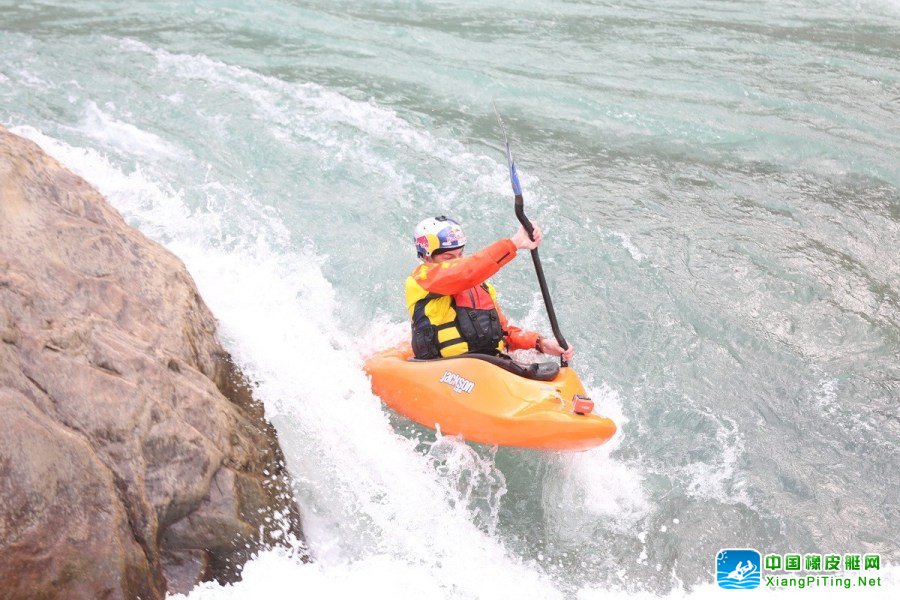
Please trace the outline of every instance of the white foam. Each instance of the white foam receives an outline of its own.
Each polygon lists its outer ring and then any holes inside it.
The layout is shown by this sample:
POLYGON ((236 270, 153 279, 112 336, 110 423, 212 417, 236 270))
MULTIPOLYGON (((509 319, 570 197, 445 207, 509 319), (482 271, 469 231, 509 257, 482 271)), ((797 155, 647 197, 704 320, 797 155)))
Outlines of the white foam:
MULTIPOLYGON (((25 126, 17 129, 96 186, 133 223, 174 251, 186 264, 220 323, 220 335, 250 378, 278 430, 291 472, 296 475, 306 534, 315 566, 303 565, 275 553, 252 562, 248 581, 275 562, 289 562, 295 578, 326 586, 345 578, 345 572, 367 573, 373 563, 421 578, 430 596, 477 597, 558 597, 554 584, 533 567, 510 555, 494 535, 506 482, 491 458, 452 438, 441 437, 422 456, 416 452, 416 441, 397 436, 361 369, 363 355, 408 337, 408 324, 374 323, 364 345, 336 328, 334 289, 321 272, 321 258, 309 251, 291 251, 283 225, 265 210, 252 208, 261 217, 252 225, 243 225, 238 238, 222 245, 222 222, 218 211, 200 213, 188 211, 179 193, 138 167, 126 174, 99 152, 62 143, 25 126)), ((557 507, 579 513, 580 520, 628 531, 647 509, 638 471, 609 457, 614 444, 594 451, 552 458, 543 498, 550 523, 567 522, 557 507)), ((113 119, 99 117, 81 124, 85 134, 96 140, 116 140, 122 151, 152 160, 170 155, 168 147, 113 119)), ((213 182, 206 184, 209 195, 221 202, 246 203, 241 192, 213 182)), ((621 416, 621 405, 611 389, 590 390, 598 405, 621 416)), ((196 591, 203 598, 245 589, 219 587, 208 585, 196 591)), ((409 143, 428 144, 414 135, 409 143)))
POLYGON ((365 359, 379 351, 397 346, 402 343, 409 342, 410 336, 410 328, 409 323, 402 323, 392 322, 383 317, 373 321, 355 343, 361 357, 365 359))
POLYGON ((620 240, 623 247, 636 262, 644 261, 647 257, 632 241, 629 235, 623 232, 614 231, 611 233, 620 240))
POLYGON ((200 585, 188 595, 171 595, 172 600, 245 600, 249 598, 264 598, 268 600, 294 600, 300 596, 310 598, 384 598, 418 600, 423 598, 436 599, 465 597, 455 593, 452 587, 444 585, 419 566, 399 560, 387 555, 375 555, 350 564, 326 567, 319 563, 302 564, 296 557, 281 551, 275 550, 263 553, 245 566, 240 583, 221 586, 211 581, 200 585))
MULTIPOLYGON (((636 527, 652 508, 643 489, 643 471, 639 463, 619 460, 613 456, 620 444, 623 428, 628 422, 619 393, 607 383, 594 384, 592 377, 586 376, 583 381, 587 393, 595 403, 594 413, 610 418, 617 426, 616 434, 605 445, 587 451, 575 453, 559 453, 553 456, 545 475, 541 502, 544 512, 547 528, 552 530, 556 539, 570 545, 589 544, 595 530, 599 527, 622 533, 636 533, 636 527)), ((527 328, 537 328, 539 323, 546 321, 545 307, 539 293, 533 293, 528 311, 517 325, 527 328)), ((546 356, 531 349, 512 353, 520 361, 548 360, 546 356)), ((576 348, 575 363, 579 359, 576 348)))
MULTIPOLYGON (((186 263, 203 295, 221 322, 221 334, 244 370, 257 385, 256 392, 278 428, 291 472, 296 475, 311 553, 318 562, 314 567, 295 564, 291 572, 340 587, 347 571, 370 573, 371 564, 411 573, 431 590, 446 590, 455 597, 498 597, 511 594, 524 598, 558 597, 553 585, 511 555, 496 538, 481 530, 472 517, 472 488, 464 491, 435 472, 435 458, 418 455, 415 442, 394 434, 379 400, 370 393, 368 381, 360 368, 361 358, 346 335, 334 326, 334 293, 313 255, 272 249, 271 238, 252 238, 221 248, 209 243, 218 221, 204 222, 207 216, 174 209, 170 229, 154 201, 164 194, 165 185, 143 181, 140 176, 124 174, 98 153, 68 146, 24 127, 18 132, 30 137, 100 189, 113 202, 137 219, 154 224, 154 233, 164 233, 170 248, 186 263), (184 227, 186 218, 196 227, 184 227)), ((442 445, 439 460, 461 474, 466 463, 488 473, 469 454, 468 446, 442 445)), ((486 503, 495 507, 503 482, 488 485, 495 497, 486 503)), ((178 197, 163 199, 177 209, 178 197)), ((216 593, 209 585, 197 593, 216 593)))
MULTIPOLYGON (((321 273, 321 257, 307 251, 290 249, 279 221, 253 205, 260 222, 239 227, 236 243, 213 243, 222 239, 220 213, 195 215, 183 204, 179 190, 140 166, 127 173, 112 165, 102 153, 60 143, 26 128, 18 128, 101 189, 132 223, 173 249, 187 264, 222 325, 222 335, 244 369, 258 384, 257 393, 277 423, 303 498, 305 527, 316 562, 308 565, 281 551, 266 552, 247 566, 243 582, 234 586, 202 585, 191 598, 295 597, 298 589, 314 597, 388 595, 392 597, 552 597, 559 594, 533 568, 514 558, 490 533, 504 482, 492 471, 492 461, 451 438, 441 438, 424 456, 417 454, 415 442, 398 436, 360 371, 361 354, 408 335, 406 324, 378 323, 364 344, 335 327, 334 290, 321 273), (470 474, 481 483, 464 486, 470 474)), ((162 69, 186 80, 196 78, 249 98, 275 135, 289 142, 297 134, 317 141, 336 161, 347 157, 404 185, 414 180, 399 163, 384 159, 372 146, 371 140, 407 147, 412 152, 447 162, 457 173, 472 173, 476 188, 508 195, 508 183, 501 163, 469 152, 455 141, 438 139, 409 125, 394 112, 367 102, 358 102, 314 84, 288 83, 202 57, 169 53, 126 41, 123 48, 156 56, 162 69), (335 123, 361 133, 360 137, 335 133, 335 123)), ((605 447, 585 454, 555 456, 544 504, 553 523, 573 496, 585 505, 575 507, 590 523, 609 522, 615 530, 629 532, 649 511, 638 468, 612 458, 618 440, 605 447)), ((165 159, 184 150, 89 104, 79 131, 102 144, 147 162, 165 159)), ((742 443, 740 432, 724 425, 716 435, 726 448, 712 477, 708 463, 692 465, 686 470, 694 494, 732 501, 742 443)), ((603 387, 591 390, 600 412, 613 416, 620 426, 625 423, 617 396, 603 387)), ((211 201, 244 203, 241 192, 213 182, 206 184, 211 201)), ((712 585, 671 593, 668 597, 722 597, 718 588, 712 585)), ((620 592, 585 588, 579 598, 625 596, 620 592)))
POLYGON ((17 84, 30 88, 42 90, 48 89, 51 85, 49 83, 35 74, 28 70, 20 67, 13 72, 16 77, 17 84))
POLYGON ((744 451, 743 437, 736 421, 721 415, 717 416, 708 408, 703 410, 710 418, 718 423, 716 434, 717 446, 722 451, 714 465, 706 462, 693 462, 679 469, 679 473, 687 477, 686 493, 693 497, 714 499, 727 504, 742 504, 752 508, 753 504, 746 490, 746 481, 739 470, 738 463, 744 451))
POLYGON ((381 553, 427 570, 440 585, 455 586, 473 595, 515 588, 517 594, 554 594, 553 589, 508 555, 496 540, 479 529, 472 511, 484 515, 482 521, 492 527, 491 505, 495 507, 499 492, 494 484, 493 498, 476 497, 486 486, 457 486, 465 469, 470 477, 487 472, 465 444, 441 444, 439 455, 421 456, 415 452, 415 442, 395 435, 379 400, 372 395, 357 353, 344 349, 352 345, 343 333, 334 329, 334 293, 314 261, 271 253, 258 246, 249 255, 239 256, 202 249, 203 256, 193 256, 190 248, 179 248, 209 303, 223 324, 223 332, 248 375, 259 383, 257 394, 272 408, 291 471, 309 482, 299 492, 307 519, 307 535, 313 555, 323 567, 370 560, 381 553), (436 473, 433 463, 438 460, 449 467, 436 473))
POLYGON ((85 110, 85 116, 81 129, 105 147, 115 148, 127 154, 137 155, 146 159, 160 157, 175 159, 181 158, 182 154, 175 146, 164 141, 156 135, 114 118, 105 112, 92 101, 88 101, 85 110))
POLYGON ((192 222, 191 215, 182 202, 179 194, 164 185, 148 179, 139 165, 130 173, 112 168, 107 157, 94 149, 71 146, 48 136, 30 126, 17 126, 9 128, 13 132, 33 141, 75 173, 89 181, 108 198, 131 224, 139 227, 144 233, 161 242, 191 231, 200 236, 212 234, 212 230, 208 228, 198 228, 201 224, 192 222))
POLYGON ((507 490, 505 477, 495 464, 496 447, 487 449, 482 455, 459 436, 446 436, 438 434, 436 440, 428 448, 427 457, 432 461, 432 465, 454 502, 464 506, 476 526, 492 535, 496 533, 499 522, 500 502, 507 490))
POLYGON ((838 412, 837 393, 836 395, 838 381, 834 379, 824 379, 819 382, 818 389, 815 398, 824 415, 832 419, 838 412))
MULTIPOLYGON (((215 88, 234 92, 251 101, 271 132, 288 144, 297 136, 311 140, 329 150, 329 160, 337 162, 351 160, 355 166, 373 173, 386 174, 388 180, 402 186, 424 185, 395 161, 385 160, 373 145, 381 143, 395 149, 404 148, 416 156, 433 158, 451 167, 448 172, 464 173, 475 188, 487 193, 509 196, 509 181, 505 166, 491 157, 473 153, 456 140, 436 137, 413 126, 392 110, 369 102, 353 100, 342 94, 310 82, 288 82, 215 60, 203 55, 177 54, 150 47, 139 41, 127 40, 119 43, 123 50, 151 55, 157 60, 159 67, 169 75, 186 79, 207 81, 215 88), (349 128, 348 135, 339 134, 341 127, 349 128)), ((519 176, 524 187, 536 188, 540 179, 520 169, 519 176)), ((432 190, 434 198, 455 194, 455 190, 437 190, 432 190)), ((542 202, 541 195, 533 193, 528 196, 531 204, 542 202)))
POLYGON ((544 480, 542 503, 549 526, 554 528, 556 536, 570 544, 588 543, 595 529, 599 527, 616 532, 638 534, 636 527, 652 508, 643 489, 643 475, 639 465, 622 461, 612 457, 620 444, 622 427, 626 422, 618 393, 604 383, 601 387, 587 387, 587 392, 595 403, 595 412, 608 416, 618 425, 616 436, 604 445, 584 452, 557 454, 544 480))

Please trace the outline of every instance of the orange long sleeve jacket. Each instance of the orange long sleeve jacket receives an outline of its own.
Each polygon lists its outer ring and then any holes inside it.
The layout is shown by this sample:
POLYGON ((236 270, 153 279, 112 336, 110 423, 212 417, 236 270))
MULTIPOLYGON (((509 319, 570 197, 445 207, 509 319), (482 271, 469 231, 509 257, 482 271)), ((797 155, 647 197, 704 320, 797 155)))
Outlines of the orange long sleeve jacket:
MULTIPOLYGON (((424 263, 417 266, 407 281, 406 291, 408 312, 412 315, 415 303, 429 293, 452 296, 472 290, 473 295, 485 296, 479 290, 481 285, 508 263, 517 255, 517 250, 511 239, 502 239, 469 256, 437 263, 424 263)), ((492 305, 497 311, 507 348, 511 350, 534 348, 540 335, 535 332, 522 329, 511 324, 501 310, 496 298, 496 293, 492 285, 488 283, 488 291, 492 305)), ((491 306, 482 305, 477 308, 491 308, 491 306)))

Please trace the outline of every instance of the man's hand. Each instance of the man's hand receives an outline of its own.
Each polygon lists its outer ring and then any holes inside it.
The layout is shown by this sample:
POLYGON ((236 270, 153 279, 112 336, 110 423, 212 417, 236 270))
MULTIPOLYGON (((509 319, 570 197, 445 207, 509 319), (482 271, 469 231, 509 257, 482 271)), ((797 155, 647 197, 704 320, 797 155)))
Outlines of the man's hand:
POLYGON ((557 356, 561 356, 567 362, 571 360, 574 354, 574 348, 570 343, 568 349, 564 350, 555 339, 541 338, 541 349, 544 353, 557 356))
POLYGON ((513 242, 517 249, 536 249, 542 240, 542 230, 535 224, 533 230, 534 240, 532 241, 524 227, 520 225, 519 230, 512 236, 511 241, 513 242))

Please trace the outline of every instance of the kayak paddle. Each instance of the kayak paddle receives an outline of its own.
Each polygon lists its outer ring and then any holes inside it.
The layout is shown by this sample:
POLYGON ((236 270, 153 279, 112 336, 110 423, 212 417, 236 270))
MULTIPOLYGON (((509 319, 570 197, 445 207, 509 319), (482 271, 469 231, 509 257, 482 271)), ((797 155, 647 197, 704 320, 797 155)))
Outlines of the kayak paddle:
MULTIPOLYGON (((529 236, 533 240, 533 225, 524 213, 524 200, 514 161, 512 157, 507 132, 496 105, 492 102, 497 119, 503 133, 510 176, 513 191, 515 198, 515 213, 519 221, 525 229, 529 236)), ((563 349, 568 349, 568 345, 559 328, 537 248, 531 250, 531 254, 545 305, 555 339, 563 349)), ((562 367, 567 367, 567 362, 560 356, 560 363, 562 367)))

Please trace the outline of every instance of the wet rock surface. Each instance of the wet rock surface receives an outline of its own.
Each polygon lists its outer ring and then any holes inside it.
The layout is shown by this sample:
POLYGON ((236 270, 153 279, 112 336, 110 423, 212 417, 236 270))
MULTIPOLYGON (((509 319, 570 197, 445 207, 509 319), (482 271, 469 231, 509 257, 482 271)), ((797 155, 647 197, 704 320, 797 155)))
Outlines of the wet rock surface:
POLYGON ((181 261, 128 225, 97 192, 31 143, 0 128, 0 589, 4 598, 162 598, 168 592, 185 592, 202 579, 235 580, 244 561, 261 546, 301 537, 300 520, 286 480, 280 446, 246 382, 216 338, 216 323, 181 261))

